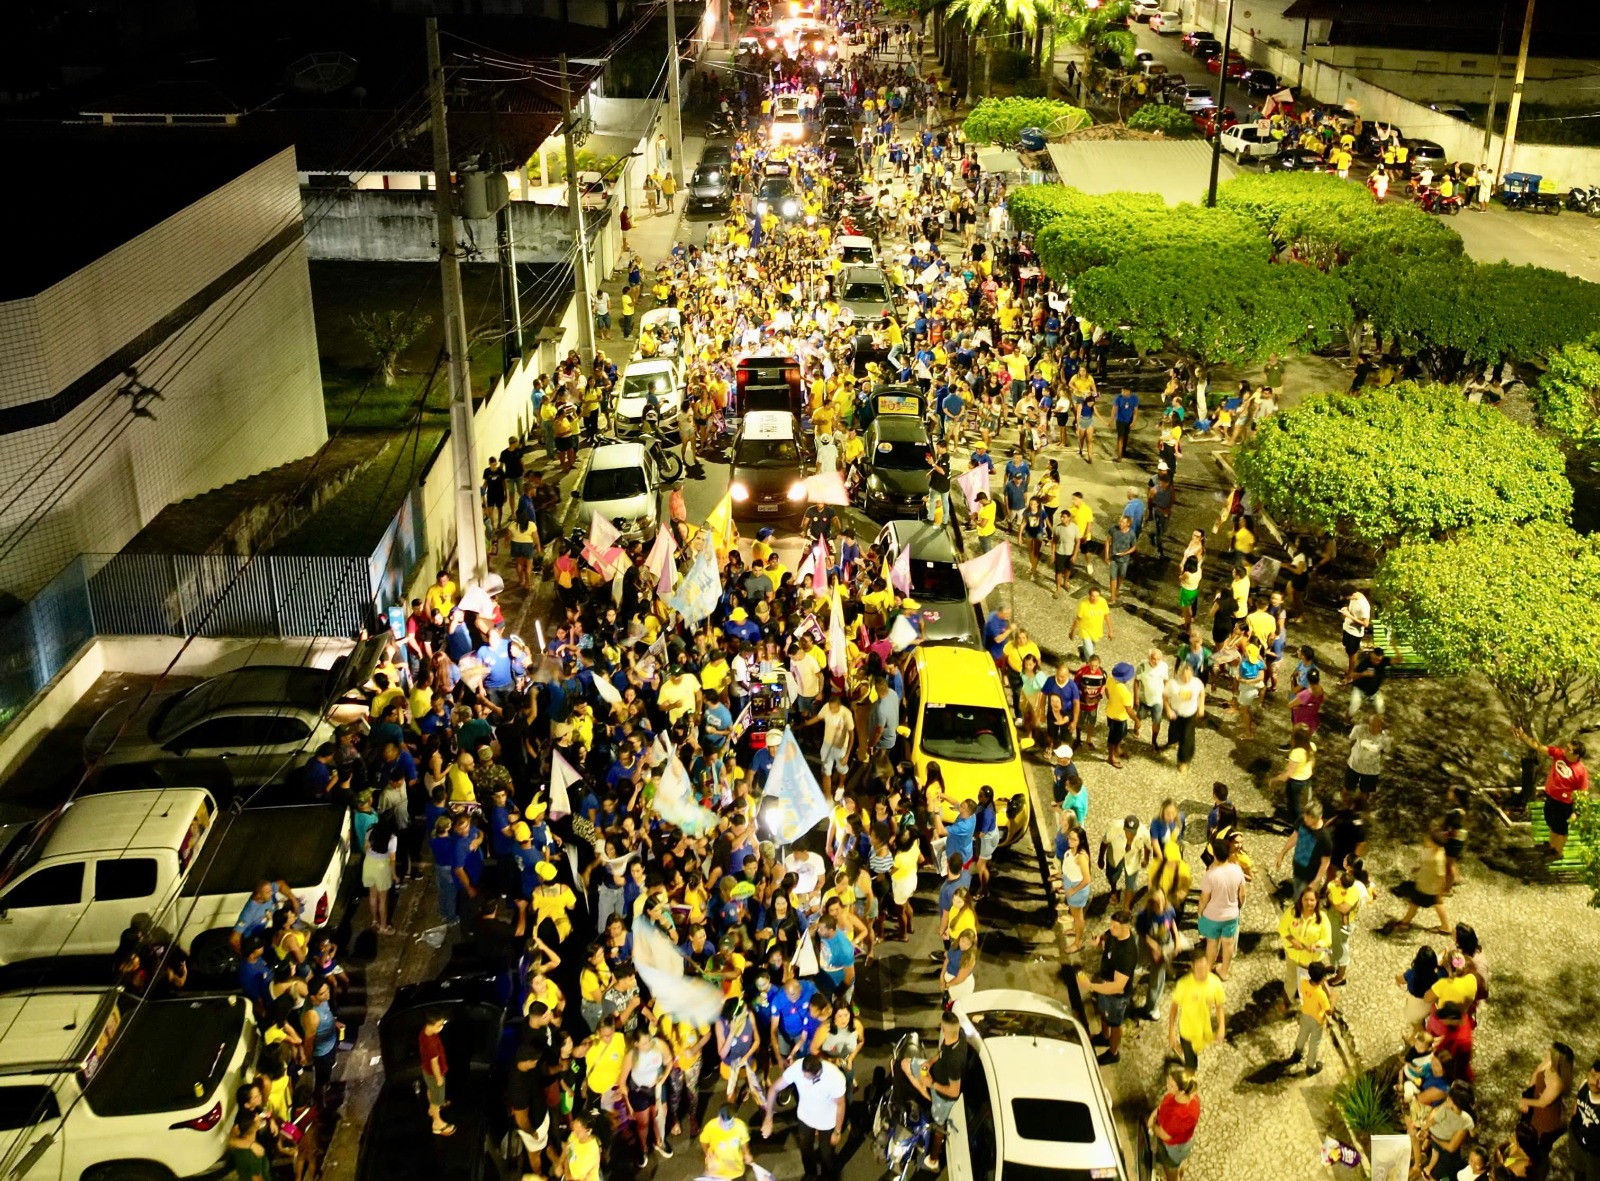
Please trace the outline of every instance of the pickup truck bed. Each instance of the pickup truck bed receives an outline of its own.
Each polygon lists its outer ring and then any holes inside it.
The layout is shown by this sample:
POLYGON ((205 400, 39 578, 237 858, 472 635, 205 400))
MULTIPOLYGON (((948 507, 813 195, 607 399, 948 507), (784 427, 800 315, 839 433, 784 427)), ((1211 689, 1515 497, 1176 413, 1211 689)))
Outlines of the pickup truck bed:
POLYGON ((186 1110, 214 1092, 225 1075, 246 1026, 241 1016, 243 1000, 232 996, 196 996, 153 1001, 136 1006, 129 1000, 127 1022, 88 1091, 90 1106, 102 1117, 139 1115, 186 1110))
POLYGON ((222 813, 215 822, 219 830, 210 835, 183 890, 183 897, 249 894, 260 880, 285 880, 295 889, 320 884, 335 854, 335 846, 344 846, 348 824, 347 810, 341 805, 311 804, 222 813))

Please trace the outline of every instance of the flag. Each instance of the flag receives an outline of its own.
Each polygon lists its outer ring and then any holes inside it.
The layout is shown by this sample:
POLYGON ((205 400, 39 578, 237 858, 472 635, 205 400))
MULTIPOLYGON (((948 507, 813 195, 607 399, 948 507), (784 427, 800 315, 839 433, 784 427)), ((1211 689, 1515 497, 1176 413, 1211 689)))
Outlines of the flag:
POLYGON ((619 570, 619 560, 625 557, 617 543, 621 540, 621 533, 597 511, 591 513, 589 534, 582 551, 582 556, 609 581, 619 570))
POLYGON ((624 595, 624 588, 623 569, 618 569, 611 581, 611 597, 614 605, 620 609, 624 595))
POLYGON ((792 844, 829 815, 831 809, 801 751, 797 741, 790 732, 785 731, 768 776, 761 811, 769 835, 780 844, 792 844))
POLYGON ((848 506, 850 501, 842 475, 836 470, 819 472, 806 478, 804 482, 808 501, 813 504, 848 506))
POLYGON ((682 616, 687 626, 692 630, 711 615, 722 595, 722 585, 718 571, 715 551, 712 546, 705 546, 668 600, 669 605, 682 616))
POLYGON ((888 638, 892 651, 899 652, 915 644, 919 638, 915 625, 903 615, 897 615, 890 629, 888 638))
POLYGON ((977 508, 977 497, 980 492, 988 492, 990 484, 990 472, 987 466, 981 464, 955 479, 955 483, 963 490, 969 512, 975 512, 977 508))
POLYGON ((718 553, 725 554, 731 550, 738 540, 738 533, 733 521, 733 510, 731 494, 725 494, 723 498, 707 517, 705 526, 718 553))
POLYGON ((819 596, 826 595, 828 584, 828 566, 829 558, 826 538, 818 537, 813 547, 811 559, 812 563, 811 582, 813 592, 819 596))
POLYGON ((722 990, 720 986, 686 970, 686 959, 680 950, 656 924, 641 913, 632 923, 632 951, 633 963, 658 1012, 663 1010, 676 1020, 702 1026, 710 1026, 719 1018, 723 1002, 722 990))
POLYGON ((880 577, 886 587, 893 585, 892 578, 893 578, 891 566, 886 556, 882 559, 880 569, 880 577))
POLYGON ((746 704, 740 713, 734 720, 727 741, 727 745, 732 746, 736 745, 751 728, 754 721, 753 708, 751 704, 746 704))
POLYGON ((597 673, 592 679, 597 695, 610 705, 620 704, 622 700, 621 694, 609 678, 597 673))
POLYGON ((893 566, 888 572, 888 582, 897 593, 908 596, 911 592, 911 559, 909 546, 903 546, 900 551, 893 566))
POLYGON ((569 788, 582 783, 582 777, 571 765, 558 749, 552 755, 550 790, 550 819, 555 820, 571 815, 572 809, 569 788))
POLYGON ((711 832, 717 822, 716 814, 705 808, 696 800, 687 773, 680 759, 675 754, 668 758, 655 792, 651 806, 661 818, 691 837, 711 832))
POLYGON ((848 666, 847 644, 844 626, 844 613, 839 586, 834 586, 831 598, 827 653, 828 668, 834 677, 842 679, 846 674, 848 666))
POLYGON ((997 587, 1013 581, 1010 542, 1002 541, 987 553, 959 564, 959 568, 968 592, 969 602, 980 603, 997 587))
POLYGON ((651 549, 644 560, 644 569, 652 574, 656 580, 657 593, 662 597, 670 596, 675 570, 675 547, 670 528, 663 526, 658 531, 651 549))
POLYGON ((598 551, 603 552, 615 545, 621 540, 621 535, 611 522, 600 514, 598 510, 593 510, 591 518, 587 542, 598 551))

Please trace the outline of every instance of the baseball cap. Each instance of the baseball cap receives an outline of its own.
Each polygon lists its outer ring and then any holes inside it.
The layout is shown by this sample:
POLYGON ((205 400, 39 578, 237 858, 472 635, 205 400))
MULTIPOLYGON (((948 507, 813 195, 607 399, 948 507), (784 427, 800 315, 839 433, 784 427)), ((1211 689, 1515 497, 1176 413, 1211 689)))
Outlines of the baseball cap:
POLYGON ((1138 829, 1140 822, 1136 815, 1130 814, 1124 818, 1124 830, 1133 831, 1138 829))
POLYGON ((535 871, 540 880, 549 882, 557 876, 557 870, 554 864, 548 861, 542 861, 538 863, 535 871))
POLYGON ((494 754, 493 747, 487 744, 482 744, 477 749, 476 754, 479 759, 491 759, 494 754))
POLYGON ((513 839, 519 842, 526 841, 531 839, 531 829, 527 823, 519 821, 512 827, 512 833, 513 839))
POLYGON ((1055 748, 1054 754, 1057 758, 1066 761, 1071 760, 1073 756, 1073 748, 1069 745, 1064 743, 1055 748))

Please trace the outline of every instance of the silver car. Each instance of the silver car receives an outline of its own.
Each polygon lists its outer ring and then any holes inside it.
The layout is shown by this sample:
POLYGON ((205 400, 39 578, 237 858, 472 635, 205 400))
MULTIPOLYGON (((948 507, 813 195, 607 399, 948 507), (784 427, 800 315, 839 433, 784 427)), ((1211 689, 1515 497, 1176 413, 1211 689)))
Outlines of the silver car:
POLYGON ((359 642, 353 651, 327 668, 279 665, 246 666, 209 679, 189 689, 119 702, 97 718, 84 741, 85 760, 106 767, 166 763, 174 759, 219 760, 239 787, 278 783, 323 742, 332 740, 338 723, 365 715, 365 704, 340 705, 344 698, 369 680, 390 638, 386 632, 359 642))
MULTIPOLYGON (((663 455, 675 461, 677 456, 660 447, 659 440, 650 437, 643 441, 599 440, 591 452, 574 494, 573 524, 586 529, 595 513, 616 526, 626 540, 644 540, 653 536, 660 522, 659 505, 663 481, 661 462, 663 455)), ((681 473, 681 460, 670 477, 681 473)))

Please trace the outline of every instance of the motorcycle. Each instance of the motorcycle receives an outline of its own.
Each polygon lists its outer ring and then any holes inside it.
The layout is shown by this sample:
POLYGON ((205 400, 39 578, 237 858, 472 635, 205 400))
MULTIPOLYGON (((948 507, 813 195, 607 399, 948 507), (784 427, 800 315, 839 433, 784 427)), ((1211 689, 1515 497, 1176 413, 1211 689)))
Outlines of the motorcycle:
POLYGON ((902 1062, 925 1058, 918 1033, 912 1032, 903 1036, 895 1046, 886 1075, 875 1076, 873 1088, 881 1092, 873 1108, 871 1132, 875 1156, 885 1167, 888 1181, 909 1181, 918 1174, 931 1149, 933 1131, 932 1116, 928 1101, 912 1086, 902 1069, 902 1062))
POLYGON ((659 422, 659 416, 653 408, 645 412, 639 438, 654 461, 663 481, 671 484, 681 478, 685 469, 685 461, 679 453, 671 449, 659 422))
POLYGON ((1581 211, 1592 217, 1600 217, 1600 185, 1593 186, 1574 186, 1564 197, 1566 208, 1573 211, 1581 211))
POLYGON ((706 128, 707 139, 732 138, 738 134, 737 129, 731 120, 718 116, 708 120, 706 128))
POLYGON ((1445 196, 1435 188, 1421 189, 1417 196, 1418 203, 1424 212, 1437 215, 1456 215, 1465 205, 1465 198, 1459 192, 1445 196))

